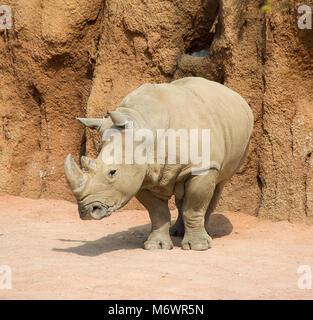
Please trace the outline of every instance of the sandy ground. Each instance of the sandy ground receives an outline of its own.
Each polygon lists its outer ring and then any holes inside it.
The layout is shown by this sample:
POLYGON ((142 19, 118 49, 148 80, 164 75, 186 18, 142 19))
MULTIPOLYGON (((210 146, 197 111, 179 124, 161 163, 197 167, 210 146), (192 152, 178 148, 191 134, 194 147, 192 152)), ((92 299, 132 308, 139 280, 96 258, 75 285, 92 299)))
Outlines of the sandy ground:
POLYGON ((280 222, 261 221, 256 218, 239 213, 228 212, 216 213, 211 217, 211 234, 214 239, 212 249, 203 252, 185 251, 180 248, 180 238, 173 238, 175 247, 172 251, 144 251, 142 245, 149 232, 150 226, 147 213, 143 211, 120 211, 101 221, 83 221, 79 219, 76 206, 66 201, 44 200, 32 200, 9 196, 0 197, 0 265, 9 265, 12 270, 12 289, 0 290, 0 299, 313 299, 313 290, 299 289, 297 283, 300 276, 297 272, 299 265, 309 265, 313 270, 313 227, 280 222))

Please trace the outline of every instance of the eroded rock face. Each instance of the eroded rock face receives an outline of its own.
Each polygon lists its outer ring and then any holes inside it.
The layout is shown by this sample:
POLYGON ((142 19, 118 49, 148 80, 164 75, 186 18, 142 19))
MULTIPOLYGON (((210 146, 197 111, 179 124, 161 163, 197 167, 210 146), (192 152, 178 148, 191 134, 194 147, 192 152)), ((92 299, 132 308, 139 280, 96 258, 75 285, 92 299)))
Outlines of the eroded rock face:
MULTIPOLYGON (((139 0, 112 1, 83 1, 28 1, 8 1, 14 12, 14 28, 8 32, 0 31, 0 48, 3 53, 0 59, 1 77, 0 106, 2 131, 0 137, 1 146, 0 169, 4 173, 0 178, 0 192, 33 197, 71 198, 63 177, 63 163, 66 153, 94 155, 99 147, 98 137, 87 130, 85 138, 83 128, 70 119, 75 116, 101 116, 108 110, 114 109, 126 94, 146 82, 163 82, 187 76, 200 76, 220 82, 240 93, 251 104, 255 119, 255 127, 249 155, 242 168, 225 189, 220 204, 220 209, 238 210, 269 218, 313 223, 313 156, 313 95, 313 30, 298 30, 297 23, 298 15, 296 11, 274 11, 263 16, 258 0, 183 1, 139 0)), ((136 208, 138 203, 133 202, 129 205, 136 208)))
POLYGON ((69 150, 78 155, 80 151, 84 133, 82 128, 72 120, 73 115, 84 115, 86 108, 86 104, 92 82, 88 52, 92 51, 93 44, 97 41, 102 17, 103 5, 101 0, 91 1, 84 0, 68 1, 55 0, 51 1, 30 0, 6 1, 12 8, 13 16, 13 29, 5 31, 0 29, 0 68, 1 72, 0 83, 0 124, 1 128, 0 141, 1 148, 0 161, 0 192, 29 197, 47 197, 72 199, 64 183, 63 172, 64 154, 69 150))

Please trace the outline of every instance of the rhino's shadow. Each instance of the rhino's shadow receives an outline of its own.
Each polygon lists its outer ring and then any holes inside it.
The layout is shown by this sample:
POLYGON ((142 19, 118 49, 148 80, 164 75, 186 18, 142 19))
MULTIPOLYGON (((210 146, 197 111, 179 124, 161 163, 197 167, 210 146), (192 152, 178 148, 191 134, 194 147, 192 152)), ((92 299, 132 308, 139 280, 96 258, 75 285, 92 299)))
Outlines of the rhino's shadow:
MULTIPOLYGON (((142 248, 144 240, 145 241, 149 234, 151 226, 150 224, 133 227, 125 231, 114 233, 93 241, 63 239, 58 239, 61 241, 75 243, 83 243, 77 246, 71 247, 65 249, 61 248, 53 248, 52 251, 74 253, 83 256, 97 256, 106 253, 118 250, 125 250, 142 248)), ((211 214, 209 226, 209 233, 213 239, 225 236, 231 233, 233 229, 233 227, 229 219, 222 214, 211 214)), ((180 247, 181 245, 181 237, 172 237, 173 245, 180 247)))

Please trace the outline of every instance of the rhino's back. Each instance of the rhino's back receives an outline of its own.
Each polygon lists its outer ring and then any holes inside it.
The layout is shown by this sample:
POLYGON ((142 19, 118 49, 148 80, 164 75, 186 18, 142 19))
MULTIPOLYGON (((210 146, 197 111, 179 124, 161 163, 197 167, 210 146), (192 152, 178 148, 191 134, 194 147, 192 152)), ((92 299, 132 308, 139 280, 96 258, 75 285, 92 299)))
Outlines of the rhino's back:
POLYGON ((237 93, 219 83, 196 77, 189 77, 174 81, 168 84, 147 84, 140 87, 125 98, 120 106, 135 109, 142 114, 149 126, 154 128, 191 129, 210 129, 211 139, 211 162, 219 164, 223 178, 233 174, 239 165, 249 142, 253 126, 253 114, 247 102, 237 93))
POLYGON ((237 93, 221 84, 201 78, 185 78, 172 82, 172 85, 177 86, 189 94, 190 100, 186 100, 182 108, 177 105, 176 116, 172 116, 173 120, 171 124, 175 127, 182 123, 189 128, 210 129, 211 135, 211 157, 212 167, 216 162, 221 170, 220 180, 226 179, 233 175, 241 164, 243 159, 246 154, 253 128, 253 114, 247 102, 237 93))
MULTIPOLYGON (((216 121, 227 124, 231 127, 236 127, 237 134, 242 124, 242 131, 246 131, 247 137, 248 139, 251 134, 253 126, 253 114, 247 102, 236 92, 219 83, 202 78, 196 77, 190 77, 173 81, 171 85, 178 87, 182 95, 183 100, 181 104, 176 104, 175 112, 177 113, 175 119, 180 114, 185 118, 181 122, 193 124, 194 121, 202 127, 202 122, 207 127, 209 119, 214 121, 209 121, 211 126, 216 121), (237 125, 232 122, 237 121, 237 125), (186 119, 187 115, 191 117, 186 119)), ((175 109, 172 107, 170 111, 175 109)))

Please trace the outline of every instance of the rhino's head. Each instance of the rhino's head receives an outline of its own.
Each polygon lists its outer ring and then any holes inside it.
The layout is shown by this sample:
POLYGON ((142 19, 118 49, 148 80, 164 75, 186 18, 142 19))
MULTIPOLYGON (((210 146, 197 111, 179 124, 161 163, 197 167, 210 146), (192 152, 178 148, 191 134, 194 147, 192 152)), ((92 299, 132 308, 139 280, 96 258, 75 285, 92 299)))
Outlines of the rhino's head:
MULTIPOLYGON (((65 176, 69 186, 77 200, 80 218, 84 220, 94 219, 99 220, 110 215, 114 211, 125 205, 139 190, 143 182, 146 172, 146 166, 135 164, 106 164, 103 160, 102 155, 103 147, 97 159, 91 159, 87 157, 81 157, 81 168, 77 165, 70 154, 67 156, 64 167, 65 172, 65 176)), ((125 115, 118 112, 110 112, 110 119, 84 119, 78 118, 78 120, 88 127, 93 129, 97 129, 101 135, 109 126, 123 130, 127 121, 125 115), (107 122, 111 119, 111 123, 107 122)))

